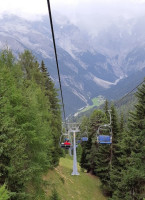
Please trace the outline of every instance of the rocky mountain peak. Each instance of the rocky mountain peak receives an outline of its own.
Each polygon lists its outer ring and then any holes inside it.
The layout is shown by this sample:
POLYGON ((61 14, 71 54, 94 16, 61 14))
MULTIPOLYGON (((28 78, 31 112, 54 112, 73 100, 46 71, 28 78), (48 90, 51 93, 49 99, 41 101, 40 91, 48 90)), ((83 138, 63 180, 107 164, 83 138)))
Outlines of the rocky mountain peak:
MULTIPOLYGON (((138 19, 129 19, 117 24, 113 24, 101 31, 95 36, 92 37, 87 33, 83 31, 78 27, 74 25, 67 19, 57 13, 57 14, 54 18, 54 28, 58 54, 59 63, 64 94, 64 98, 68 114, 74 112, 79 108, 83 107, 91 103, 91 99, 103 94, 107 98, 112 97, 113 90, 110 96, 106 91, 111 91, 111 88, 117 87, 123 87, 122 81, 136 72, 140 72, 144 77, 145 59, 145 31, 143 27, 145 24, 144 18, 138 19), (122 86, 118 84, 122 83, 122 86)), ((43 59, 53 79, 58 84, 52 39, 48 16, 43 16, 41 20, 29 21, 20 17, 12 15, 10 16, 5 15, 0 20, 0 46, 1 50, 7 43, 16 55, 20 52, 24 51, 24 49, 30 49, 40 61, 43 59)), ((119 94, 118 96, 115 98, 119 98, 119 94)))

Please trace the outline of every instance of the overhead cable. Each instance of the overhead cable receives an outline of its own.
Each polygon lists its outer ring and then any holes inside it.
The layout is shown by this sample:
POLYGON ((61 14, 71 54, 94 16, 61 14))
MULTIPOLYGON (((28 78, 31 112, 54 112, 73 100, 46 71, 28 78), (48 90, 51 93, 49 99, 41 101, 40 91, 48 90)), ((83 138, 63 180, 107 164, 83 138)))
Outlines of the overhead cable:
POLYGON ((63 110, 64 118, 66 124, 66 117, 64 105, 63 95, 61 81, 59 68, 58 61, 57 51, 56 47, 55 38, 53 26, 52 16, 51 11, 50 0, 47 0, 48 9, 50 22, 52 35, 53 42, 55 55, 56 62, 58 75, 60 90, 61 94, 61 98, 63 110))
POLYGON ((117 104, 130 94, 141 85, 145 82, 145 78, 143 81, 134 88, 124 96, 118 101, 115 103, 117 104))

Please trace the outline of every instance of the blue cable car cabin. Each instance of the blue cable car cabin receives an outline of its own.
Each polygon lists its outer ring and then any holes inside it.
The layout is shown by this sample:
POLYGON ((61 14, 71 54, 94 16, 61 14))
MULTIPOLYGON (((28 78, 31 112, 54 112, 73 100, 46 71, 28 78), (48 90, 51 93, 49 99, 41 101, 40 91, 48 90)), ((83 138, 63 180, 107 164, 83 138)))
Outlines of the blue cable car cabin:
POLYGON ((88 137, 83 137, 81 138, 82 142, 84 142, 88 141, 88 137))
POLYGON ((80 144, 81 142, 81 140, 77 140, 77 143, 80 144))
POLYGON ((112 144, 112 136, 108 135, 98 135, 97 138, 97 142, 101 144, 112 144))
POLYGON ((112 111, 108 110, 110 117, 110 123, 108 124, 100 125, 98 128, 97 133, 96 137, 97 135, 97 142, 100 144, 112 144, 112 134, 111 119, 111 114, 110 112, 112 111))

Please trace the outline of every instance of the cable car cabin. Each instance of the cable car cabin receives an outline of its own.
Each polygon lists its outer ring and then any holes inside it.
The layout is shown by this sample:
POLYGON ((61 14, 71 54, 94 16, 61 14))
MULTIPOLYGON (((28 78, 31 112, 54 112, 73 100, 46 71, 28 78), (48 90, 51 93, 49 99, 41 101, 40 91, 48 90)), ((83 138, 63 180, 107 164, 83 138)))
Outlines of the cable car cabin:
POLYGON ((112 136, 108 135, 100 135, 98 136, 97 137, 97 142, 101 144, 112 144, 112 136))
POLYGON ((61 143, 61 148, 69 149, 71 147, 71 143, 68 141, 70 140, 65 138, 64 143, 61 143))
POLYGON ((81 138, 82 142, 84 142, 88 141, 88 137, 83 137, 81 138))
POLYGON ((80 144, 81 142, 81 140, 77 140, 77 143, 80 144))
POLYGON ((110 117, 110 123, 108 124, 100 125, 98 128, 97 133, 96 137, 97 135, 97 142, 100 144, 112 144, 112 134, 111 119, 111 115, 110 110, 108 110, 110 117))

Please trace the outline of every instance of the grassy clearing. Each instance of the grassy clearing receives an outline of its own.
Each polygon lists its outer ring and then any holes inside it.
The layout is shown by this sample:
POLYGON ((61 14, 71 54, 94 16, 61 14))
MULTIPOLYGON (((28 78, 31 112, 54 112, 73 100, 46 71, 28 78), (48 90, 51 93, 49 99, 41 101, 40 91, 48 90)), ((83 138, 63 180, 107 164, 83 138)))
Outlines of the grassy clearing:
POLYGON ((62 200, 106 200, 108 199, 102 195, 100 188, 100 182, 98 178, 89 174, 82 172, 80 172, 80 167, 78 165, 78 170, 80 173, 80 176, 71 176, 72 169, 73 163, 72 158, 71 160, 68 156, 65 158, 61 158, 60 160, 60 164, 55 170, 49 171, 49 173, 43 178, 48 181, 48 186, 46 191, 48 196, 52 195, 51 194, 51 190, 55 187, 60 196, 62 200))
POLYGON ((85 112, 93 108, 93 107, 97 107, 103 104, 104 103, 104 99, 100 96, 97 97, 92 99, 92 101, 93 105, 88 106, 84 108, 84 109, 79 112, 80 113, 85 112))

